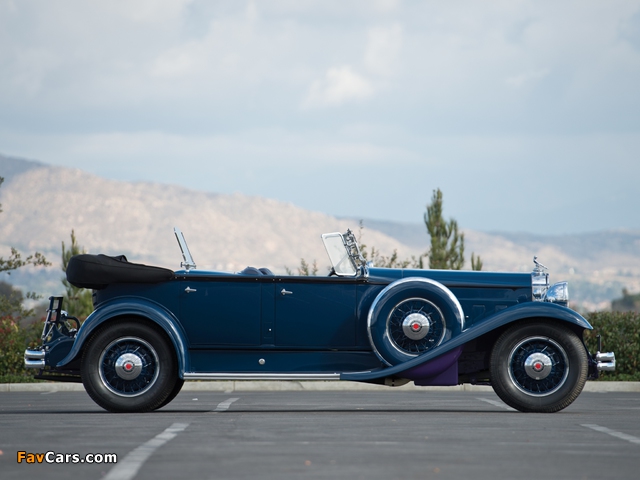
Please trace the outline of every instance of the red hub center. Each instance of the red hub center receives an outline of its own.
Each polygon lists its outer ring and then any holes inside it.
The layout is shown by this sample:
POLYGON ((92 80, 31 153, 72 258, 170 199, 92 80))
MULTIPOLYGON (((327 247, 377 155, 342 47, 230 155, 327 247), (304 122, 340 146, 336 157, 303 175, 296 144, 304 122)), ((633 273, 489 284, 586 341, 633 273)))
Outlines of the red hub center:
POLYGON ((538 362, 540 361, 536 362, 535 362, 533 366, 534 370, 539 371, 541 371, 543 369, 543 365, 542 362, 538 362))
POLYGON ((416 332, 420 330, 421 329, 421 325, 420 324, 416 322, 417 323, 412 324, 411 329, 416 332))
POLYGON ((125 371, 130 372, 134 367, 133 363, 129 362, 126 362, 123 367, 125 371))

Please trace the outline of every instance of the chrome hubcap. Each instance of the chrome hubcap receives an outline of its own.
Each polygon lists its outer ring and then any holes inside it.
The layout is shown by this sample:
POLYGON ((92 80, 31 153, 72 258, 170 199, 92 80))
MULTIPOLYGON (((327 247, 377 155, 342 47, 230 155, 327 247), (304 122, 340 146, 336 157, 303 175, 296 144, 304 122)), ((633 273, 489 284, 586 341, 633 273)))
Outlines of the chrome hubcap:
POLYGON ((427 336, 431 325, 430 323, 429 316, 421 313, 412 313, 403 320, 402 327, 404 334, 409 338, 413 340, 420 340, 427 336))
POLYGON ((115 370, 117 375, 121 378, 127 380, 132 380, 138 377, 142 370, 143 363, 141 358, 137 355, 133 353, 126 353, 117 358, 115 365, 115 370))
POLYGON ((414 356, 425 352, 441 343, 446 333, 446 326, 443 314, 437 306, 426 299, 416 297, 403 300, 392 309, 387 320, 387 331, 393 348, 402 353, 414 356))
POLYGON ((524 362, 524 368, 527 375, 536 380, 541 380, 546 378, 551 372, 553 363, 551 358, 543 353, 533 353, 526 358, 524 362))

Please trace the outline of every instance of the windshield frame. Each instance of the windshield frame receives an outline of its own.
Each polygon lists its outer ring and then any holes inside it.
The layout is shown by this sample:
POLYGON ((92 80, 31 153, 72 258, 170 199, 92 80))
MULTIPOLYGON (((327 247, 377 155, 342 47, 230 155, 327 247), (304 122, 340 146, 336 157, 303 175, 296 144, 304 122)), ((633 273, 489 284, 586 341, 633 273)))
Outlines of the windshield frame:
POLYGON ((322 234, 322 240, 332 265, 332 274, 342 277, 354 277, 368 274, 367 263, 361 252, 356 237, 350 229, 344 235, 338 232, 322 234))

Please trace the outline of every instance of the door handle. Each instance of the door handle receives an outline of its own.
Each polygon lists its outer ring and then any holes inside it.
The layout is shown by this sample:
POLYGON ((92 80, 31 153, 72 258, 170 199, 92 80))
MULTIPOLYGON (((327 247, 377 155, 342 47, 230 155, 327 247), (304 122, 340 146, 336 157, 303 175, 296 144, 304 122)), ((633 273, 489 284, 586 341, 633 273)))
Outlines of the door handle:
POLYGON ((198 291, 196 290, 198 289, 193 289, 188 286, 189 287, 186 287, 184 291, 187 293, 190 293, 198 291))
POLYGON ((282 296, 286 295, 290 295, 294 293, 291 291, 289 291, 283 288, 280 293, 281 293, 282 296))

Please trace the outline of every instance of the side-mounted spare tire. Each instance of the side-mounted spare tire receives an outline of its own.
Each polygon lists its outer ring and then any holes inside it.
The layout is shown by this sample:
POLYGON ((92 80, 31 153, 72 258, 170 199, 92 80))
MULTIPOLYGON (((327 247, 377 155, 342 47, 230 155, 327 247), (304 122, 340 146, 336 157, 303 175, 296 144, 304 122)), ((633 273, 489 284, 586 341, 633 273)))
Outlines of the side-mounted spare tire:
POLYGON ((464 324, 464 314, 461 306, 451 291, 440 283, 430 279, 417 277, 410 277, 393 282, 380 292, 371 306, 368 317, 368 332, 370 341, 376 355, 385 363, 390 366, 399 364, 431 350, 461 331, 464 324))

